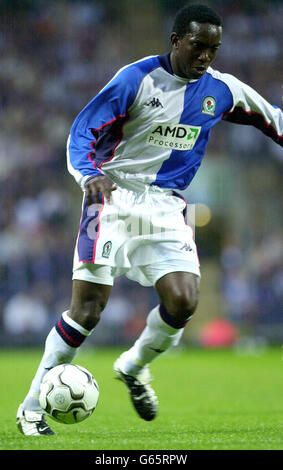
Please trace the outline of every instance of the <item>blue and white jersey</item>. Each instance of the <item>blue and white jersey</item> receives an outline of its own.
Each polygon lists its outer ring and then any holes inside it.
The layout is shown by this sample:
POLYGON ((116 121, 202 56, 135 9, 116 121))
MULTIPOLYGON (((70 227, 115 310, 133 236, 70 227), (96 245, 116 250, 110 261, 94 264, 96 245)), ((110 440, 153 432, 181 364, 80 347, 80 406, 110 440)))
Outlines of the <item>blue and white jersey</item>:
POLYGON ((271 105, 253 89, 230 74, 221 73, 209 67, 206 73, 198 80, 190 80, 173 75, 168 55, 147 57, 120 69, 113 78, 78 115, 72 126, 67 146, 68 169, 83 189, 87 180, 99 174, 105 174, 121 187, 130 187, 156 185, 163 188, 184 189, 190 184, 202 161, 208 141, 211 128, 222 119, 236 123, 253 125, 282 146, 283 140, 283 114, 280 109, 271 105))

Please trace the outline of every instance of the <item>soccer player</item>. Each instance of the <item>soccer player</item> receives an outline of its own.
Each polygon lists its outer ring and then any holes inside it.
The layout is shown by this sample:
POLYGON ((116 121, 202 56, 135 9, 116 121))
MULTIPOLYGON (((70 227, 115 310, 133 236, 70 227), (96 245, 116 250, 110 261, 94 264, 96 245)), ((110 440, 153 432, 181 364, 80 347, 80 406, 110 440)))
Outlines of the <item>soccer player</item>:
POLYGON ((140 417, 148 421, 154 419, 157 413, 157 398, 150 384, 149 364, 170 347, 179 343, 185 326, 195 311, 198 302, 200 275, 198 256, 191 229, 185 222, 183 215, 186 204, 176 191, 187 188, 201 163, 212 127, 222 119, 235 123, 253 125, 282 146, 283 124, 282 110, 270 104, 254 90, 231 75, 214 70, 211 65, 221 44, 222 32, 222 20, 214 10, 203 5, 191 5, 180 10, 176 16, 171 36, 172 50, 167 55, 146 57, 119 70, 113 78, 81 112, 74 121, 67 144, 68 169, 84 192, 81 221, 74 255, 73 288, 70 308, 61 317, 46 339, 44 354, 29 391, 17 414, 18 428, 26 435, 53 434, 38 403, 40 383, 47 370, 61 363, 70 363, 83 342, 95 327, 108 300, 115 277, 123 274, 145 286, 154 286, 161 302, 148 314, 145 328, 132 347, 118 358, 114 365, 115 373, 128 389, 133 405, 140 417))

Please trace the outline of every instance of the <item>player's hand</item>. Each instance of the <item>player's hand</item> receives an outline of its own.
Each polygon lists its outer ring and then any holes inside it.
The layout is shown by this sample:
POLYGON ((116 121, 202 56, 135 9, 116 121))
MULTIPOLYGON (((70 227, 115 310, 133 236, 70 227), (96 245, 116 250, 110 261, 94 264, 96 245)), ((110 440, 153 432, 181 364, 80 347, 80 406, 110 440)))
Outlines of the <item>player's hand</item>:
POLYGON ((110 178, 104 175, 100 175, 102 176, 97 176, 89 180, 85 185, 86 201, 88 206, 94 203, 98 203, 99 201, 98 197, 100 192, 104 195, 109 203, 111 203, 111 195, 112 191, 116 190, 117 187, 110 178))

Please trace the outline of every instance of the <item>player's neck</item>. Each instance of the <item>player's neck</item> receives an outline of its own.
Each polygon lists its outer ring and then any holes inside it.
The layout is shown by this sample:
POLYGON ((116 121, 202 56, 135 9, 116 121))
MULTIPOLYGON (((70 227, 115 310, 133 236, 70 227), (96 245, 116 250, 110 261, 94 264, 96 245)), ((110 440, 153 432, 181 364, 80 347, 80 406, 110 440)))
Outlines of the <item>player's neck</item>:
POLYGON ((170 66, 172 71, 172 74, 178 78, 179 78, 188 82, 194 82, 199 79, 193 78, 191 78, 184 75, 179 68, 175 57, 173 51, 169 54, 168 60, 169 59, 170 66))

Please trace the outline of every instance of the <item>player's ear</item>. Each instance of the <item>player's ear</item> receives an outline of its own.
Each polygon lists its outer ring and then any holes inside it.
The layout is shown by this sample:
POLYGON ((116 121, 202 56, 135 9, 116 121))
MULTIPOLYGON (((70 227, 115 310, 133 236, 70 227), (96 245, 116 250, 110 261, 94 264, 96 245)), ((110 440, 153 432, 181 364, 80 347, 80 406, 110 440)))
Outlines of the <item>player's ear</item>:
POLYGON ((172 32, 170 36, 171 43, 173 48, 176 49, 178 49, 179 43, 180 38, 179 37, 177 33, 173 32, 172 32))

